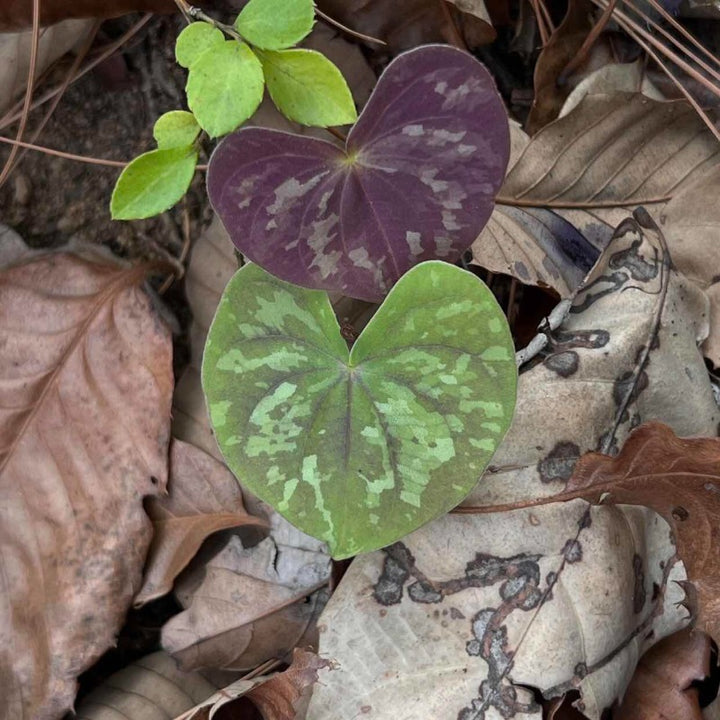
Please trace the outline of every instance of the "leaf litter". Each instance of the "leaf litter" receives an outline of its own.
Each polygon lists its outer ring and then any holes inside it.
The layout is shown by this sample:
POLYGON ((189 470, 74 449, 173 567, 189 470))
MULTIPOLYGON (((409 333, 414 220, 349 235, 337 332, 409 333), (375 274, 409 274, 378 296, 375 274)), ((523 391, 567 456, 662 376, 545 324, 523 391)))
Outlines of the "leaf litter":
MULTIPOLYGON (((8 365, 2 387, 5 431, 18 458, 0 472, 12 522, 3 523, 3 563, 12 569, 4 647, 14 647, 0 665, 7 717, 60 717, 73 701, 76 677, 111 644, 131 603, 146 604, 171 591, 183 609, 164 625, 161 643, 172 655, 149 656, 101 685, 77 707, 79 717, 104 718, 108 709, 132 718, 207 717, 251 701, 265 720, 353 717, 449 717, 464 720, 505 717, 584 717, 697 719, 705 702, 695 687, 711 673, 709 639, 687 623, 718 637, 716 470, 718 411, 703 355, 718 366, 717 141, 688 103, 663 99, 640 60, 604 33, 589 52, 582 47, 594 22, 588 3, 573 3, 560 27, 543 15, 541 1, 532 14, 548 39, 536 63, 534 103, 526 129, 511 122, 512 159, 489 222, 471 246, 477 271, 511 275, 511 296, 525 313, 523 284, 535 284, 565 299, 541 324, 529 347, 521 349, 518 407, 512 427, 483 477, 460 507, 379 552, 357 556, 347 568, 332 567, 324 544, 301 533, 245 489, 225 466, 208 422, 199 376, 203 345, 222 291, 242 260, 217 220, 194 244, 184 284, 191 309, 190 360, 175 388, 170 443, 171 337, 157 309, 161 303, 142 287, 147 271, 83 252, 46 254, 25 248, 9 230, 0 233, 0 256, 11 300, 0 305, 11 340, 0 340, 8 365), (72 364, 78 350, 60 350, 66 324, 95 302, 99 309, 84 331, 82 365, 72 364), (99 327, 107 306, 125 306, 112 317, 126 335, 99 327), (37 404, 25 433, 33 442, 13 440, 21 416, 37 404), (35 576, 50 589, 43 598, 26 583, 35 576), (59 391, 43 391, 46 370, 59 391), (63 372, 47 371, 60 352, 63 372), (39 373, 33 384, 18 380, 39 373)), ((418 0, 401 16, 377 2, 339 4, 326 0, 319 5, 355 29, 391 41, 388 47, 364 46, 376 71, 401 50, 440 39, 473 47, 503 36, 497 3, 456 2, 453 8, 418 0)), ((341 59, 354 55, 356 99, 367 99, 375 77, 357 48, 320 24, 341 59)), ((343 337, 352 343, 374 311, 374 305, 335 297, 343 337)), ((255 124, 298 132, 264 104, 255 124)), ((507 99, 506 74, 495 77, 507 99)))

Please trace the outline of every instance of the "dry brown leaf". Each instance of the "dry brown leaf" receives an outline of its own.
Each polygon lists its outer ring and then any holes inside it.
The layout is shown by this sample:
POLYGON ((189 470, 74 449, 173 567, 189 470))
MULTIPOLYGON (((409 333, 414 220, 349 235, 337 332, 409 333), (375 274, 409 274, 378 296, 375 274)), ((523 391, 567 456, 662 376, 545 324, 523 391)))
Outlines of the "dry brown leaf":
POLYGON ((122 717, 131 720, 153 720, 173 718, 203 702, 217 690, 218 686, 196 672, 184 672, 179 670, 174 660, 164 652, 157 652, 140 659, 110 676, 80 702, 76 710, 76 720, 117 720, 122 717))
POLYGON ((2 549, 2 606, 0 621, 0 687, 4 688, 0 718, 34 720, 55 719, 72 706, 76 677, 109 647, 140 584, 143 561, 151 538, 151 525, 142 508, 142 498, 162 491, 166 487, 172 377, 170 333, 141 287, 147 267, 125 267, 57 252, 9 266, 0 276, 0 417, 0 545, 2 549))
POLYGON ((534 100, 527 122, 527 131, 532 136, 558 116, 564 102, 572 87, 566 80, 561 84, 558 79, 569 63, 576 55, 592 27, 592 3, 588 0, 570 0, 565 18, 553 33, 539 55, 534 69, 534 100))
POLYGON ((264 720, 302 720, 305 716, 313 686, 318 680, 318 670, 332 667, 331 663, 306 650, 296 649, 293 654, 292 665, 287 669, 254 688, 248 693, 248 697, 260 710, 264 720))
POLYGON ((687 604, 694 614, 697 627, 716 639, 720 639, 720 438, 678 438, 671 428, 661 423, 646 423, 629 436, 618 456, 612 457, 598 453, 585 454, 578 463, 566 490, 593 503, 634 504, 651 508, 662 516, 672 527, 676 539, 678 556, 684 563, 689 580, 687 604))
POLYGON ((327 598, 322 588, 329 580, 330 562, 321 543, 294 530, 295 535, 282 545, 282 535, 294 531, 285 524, 279 527, 273 514, 273 535, 254 546, 246 548, 239 537, 233 535, 219 553, 203 566, 192 569, 178 580, 176 596, 187 609, 167 622, 162 631, 162 646, 177 659, 183 669, 214 668, 243 671, 251 669, 271 658, 282 658, 300 644, 313 644, 315 622, 327 598))
POLYGON ((613 720, 702 720, 697 687, 693 686, 694 681, 703 680, 710 672, 711 641, 704 633, 692 630, 683 630, 662 640, 654 646, 642 657, 620 706, 613 714, 613 720))
POLYGON ((691 174, 696 178, 717 164, 720 153, 718 142, 686 102, 657 102, 637 94, 618 93, 613 95, 588 95, 575 111, 546 127, 533 138, 518 161, 511 169, 499 194, 504 198, 535 206, 573 204, 650 205, 672 195, 691 174))
POLYGON ((146 564, 143 585, 135 600, 137 606, 170 592, 174 580, 193 558, 204 541, 212 534, 225 529, 247 526, 268 528, 266 520, 248 514, 243 504, 241 489, 235 477, 227 467, 199 448, 176 439, 171 445, 170 460, 169 494, 165 497, 153 498, 146 504, 146 509, 153 522, 154 533, 146 564))
MULTIPOLYGON (((451 40, 456 31, 448 26, 448 17, 444 12, 439 0, 405 0, 401 7, 390 0, 319 0, 318 7, 330 16, 356 31, 360 32, 387 43, 387 49, 391 54, 427 43, 451 40)), ((492 26, 471 11, 466 13, 459 13, 457 19, 459 29, 470 46, 491 42, 497 36, 492 26)), ((471 5, 477 12, 478 0, 451 0, 461 10, 466 10, 461 5, 471 5)))

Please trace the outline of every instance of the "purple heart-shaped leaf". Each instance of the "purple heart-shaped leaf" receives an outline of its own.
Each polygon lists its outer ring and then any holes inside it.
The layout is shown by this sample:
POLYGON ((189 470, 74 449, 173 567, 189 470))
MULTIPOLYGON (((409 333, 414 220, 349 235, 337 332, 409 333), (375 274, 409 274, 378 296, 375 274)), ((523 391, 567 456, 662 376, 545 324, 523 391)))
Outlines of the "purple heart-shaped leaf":
POLYGON ((207 178, 209 197, 239 251, 274 275, 301 286, 337 291, 356 298, 379 301, 407 269, 427 259, 457 260, 476 238, 491 214, 495 195, 503 180, 509 154, 509 133, 506 112, 488 70, 470 55, 449 46, 425 46, 402 54, 388 66, 347 139, 345 149, 320 140, 259 128, 245 128, 225 138, 212 155, 207 178))

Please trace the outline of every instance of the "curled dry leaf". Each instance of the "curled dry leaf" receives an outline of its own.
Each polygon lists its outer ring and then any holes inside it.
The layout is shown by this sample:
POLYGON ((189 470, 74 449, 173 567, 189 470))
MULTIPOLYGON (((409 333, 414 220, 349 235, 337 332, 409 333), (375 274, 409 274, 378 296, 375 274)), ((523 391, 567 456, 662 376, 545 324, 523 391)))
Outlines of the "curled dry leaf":
POLYGON ((322 544, 295 531, 296 536, 288 539, 288 545, 279 544, 277 537, 283 535, 283 526, 272 535, 253 547, 245 548, 239 536, 232 536, 223 550, 202 567, 193 569, 180 579, 176 593, 181 602, 188 609, 170 619, 162 629, 162 646, 177 659, 183 669, 214 668, 233 670, 249 670, 271 658, 282 658, 301 643, 312 644, 316 620, 326 601, 326 594, 322 589, 329 581, 330 563, 322 544))
POLYGON ((132 720, 156 720, 160 718, 175 718, 191 708, 203 702, 215 692, 218 686, 196 672, 185 672, 179 669, 175 661, 164 652, 157 652, 140 659, 110 676, 79 703, 76 712, 76 720, 116 720, 123 717, 132 720))
MULTIPOLYGON (((505 716, 540 717, 540 710, 526 687, 539 688, 548 698, 578 689, 587 717, 596 718, 623 693, 642 650, 684 625, 688 612, 676 606, 685 594, 675 581, 684 579, 665 521, 647 508, 618 506, 589 508, 582 500, 489 515, 452 514, 427 525, 385 551, 357 557, 333 595, 321 619, 321 655, 340 665, 315 688, 308 717, 312 720, 332 720, 365 712, 375 718, 453 717, 476 720, 505 716)), ((588 450, 621 444, 634 426, 648 418, 662 418, 682 434, 714 434, 720 416, 697 344, 707 333, 707 300, 700 290, 664 265, 660 236, 643 213, 625 222, 572 304, 570 311, 533 367, 520 375, 515 419, 491 466, 467 501, 475 505, 504 503, 556 494, 565 485, 579 456, 588 450), (662 308, 660 327, 654 324, 662 308)))
POLYGON ((142 588, 134 600, 139 605, 170 592, 174 580, 196 554, 203 542, 212 534, 224 529, 252 526, 266 529, 267 523, 264 519, 247 514, 243 504, 241 489, 234 475, 221 463, 199 448, 176 439, 171 445, 170 458, 169 496, 149 499, 146 509, 154 524, 154 533, 146 564, 142 588))
POLYGON ((293 654, 292 664, 287 670, 272 677, 249 692, 248 697, 260 710, 264 720, 300 720, 304 717, 313 687, 318 680, 318 670, 331 668, 331 664, 314 653, 297 648, 293 654))
POLYGON ((678 555, 685 565, 689 582, 687 604, 694 617, 696 626, 716 639, 720 638, 720 439, 716 437, 685 439, 677 437, 672 429, 661 423, 648 423, 631 433, 617 458, 593 452, 580 458, 566 489, 574 495, 580 495, 593 503, 634 504, 649 507, 662 515, 672 528, 676 539, 678 555))
POLYGON ((613 720, 702 720, 698 689, 693 683, 704 679, 710 672, 711 643, 709 636, 694 630, 684 630, 663 639, 649 650, 641 659, 626 693, 620 706, 613 714, 613 720))
POLYGON ((558 117, 563 117, 576 108, 585 96, 595 94, 602 94, 609 95, 620 92, 629 93, 638 93, 657 101, 664 101, 664 97, 647 76, 645 64, 641 58, 631 63, 610 63, 594 71, 577 84, 565 101, 558 117))
MULTIPOLYGON (((616 226, 633 206, 643 205, 658 219, 668 198, 679 195, 694 182, 701 187, 701 178, 717 166, 720 150, 716 140, 688 104, 681 102, 660 103, 638 94, 621 93, 612 95, 587 95, 570 114, 552 123, 535 135, 511 166, 488 225, 471 247, 475 262, 494 271, 509 273, 524 283, 547 285, 567 298, 610 239, 616 226)), ((678 234, 667 234, 671 252, 680 270, 692 276, 689 263, 675 252, 678 234)), ((712 212, 714 203, 705 206, 705 215, 712 212)), ((699 222, 695 234, 701 232, 699 222)))
POLYGON ((5 600, 0 611, 0 685, 3 689, 1 718, 54 719, 71 707, 75 692, 75 678, 109 647, 140 583, 142 567, 151 536, 151 525, 142 508, 142 498, 162 491, 166 484, 172 378, 170 333, 141 287, 148 267, 128 267, 66 253, 54 253, 11 264, 0 276, 0 463, 2 591, 5 600))
POLYGON ((572 87, 566 78, 560 78, 570 61, 576 56, 592 27, 592 3, 588 0, 570 0, 565 17, 544 46, 537 60, 534 72, 534 99, 527 123, 528 132, 532 135, 557 117, 568 94, 572 87))

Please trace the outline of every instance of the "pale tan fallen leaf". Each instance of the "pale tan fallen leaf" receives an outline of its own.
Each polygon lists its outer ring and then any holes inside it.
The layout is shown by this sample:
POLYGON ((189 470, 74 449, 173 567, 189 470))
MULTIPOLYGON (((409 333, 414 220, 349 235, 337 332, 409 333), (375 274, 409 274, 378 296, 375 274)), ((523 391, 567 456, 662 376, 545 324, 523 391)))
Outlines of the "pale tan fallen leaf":
MULTIPOLYGON (((385 551, 356 558, 320 618, 320 655, 339 664, 314 689, 307 720, 370 715, 381 720, 404 720, 421 716, 479 720, 503 717, 539 718, 542 712, 527 688, 538 688, 548 698, 579 690, 584 714, 596 720, 624 691, 642 651, 687 623, 687 611, 678 604, 685 595, 678 583, 687 577, 677 562, 667 523, 649 509, 629 506, 595 507, 576 501, 489 515, 450 515, 427 525, 385 551)), ((564 487, 578 458, 589 449, 620 447, 636 424, 659 418, 686 435, 714 435, 720 416, 698 346, 707 333, 707 300, 700 289, 664 265, 660 237, 645 214, 625 222, 557 330, 546 330, 547 347, 520 377, 514 423, 485 475, 466 502, 475 505, 497 504, 554 495, 564 487)))
POLYGON ((711 643, 708 635, 694 630, 684 630, 661 640, 642 657, 631 682, 620 706, 613 714, 613 720, 702 720, 698 690, 693 683, 704 679, 710 672, 711 643))
POLYGON ((216 668, 231 670, 249 670, 272 658, 283 658, 300 644, 313 644, 316 620, 327 598, 323 588, 329 580, 330 562, 322 544, 295 531, 298 535, 287 548, 278 543, 276 533, 253 547, 244 548, 240 537, 232 536, 225 547, 208 562, 180 578, 176 592, 179 600, 187 609, 169 620, 162 629, 162 646, 177 659, 183 669, 216 668))
POLYGON ((146 564, 142 587, 135 599, 135 604, 140 605, 170 592, 174 580, 195 555, 204 541, 212 534, 224 529, 244 527, 268 528, 266 520, 248 514, 243 504, 241 489, 235 477, 226 466, 195 446, 175 439, 171 445, 170 460, 169 495, 150 499, 146 505, 147 512, 153 522, 153 537, 146 564))
POLYGON ((154 720, 174 718, 207 699, 217 690, 218 685, 208 680, 199 673, 181 671, 174 660, 164 652, 157 652, 140 659, 110 676, 81 701, 76 710, 77 720, 154 720))
POLYGON ((138 587, 151 534, 151 525, 142 508, 142 497, 162 492, 166 485, 172 376, 170 331, 156 313, 142 286, 148 267, 128 267, 60 252, 42 255, 10 266, 0 274, 0 491, 0 532, 2 604, 0 611, 0 685, 3 689, 0 717, 11 719, 54 720, 73 705, 76 677, 110 646, 138 587))
POLYGON ((711 302, 711 319, 710 334, 703 346, 704 353, 716 366, 720 368, 720 205, 717 200, 720 195, 720 164, 675 195, 662 211, 662 225, 676 267, 705 290, 711 302))

